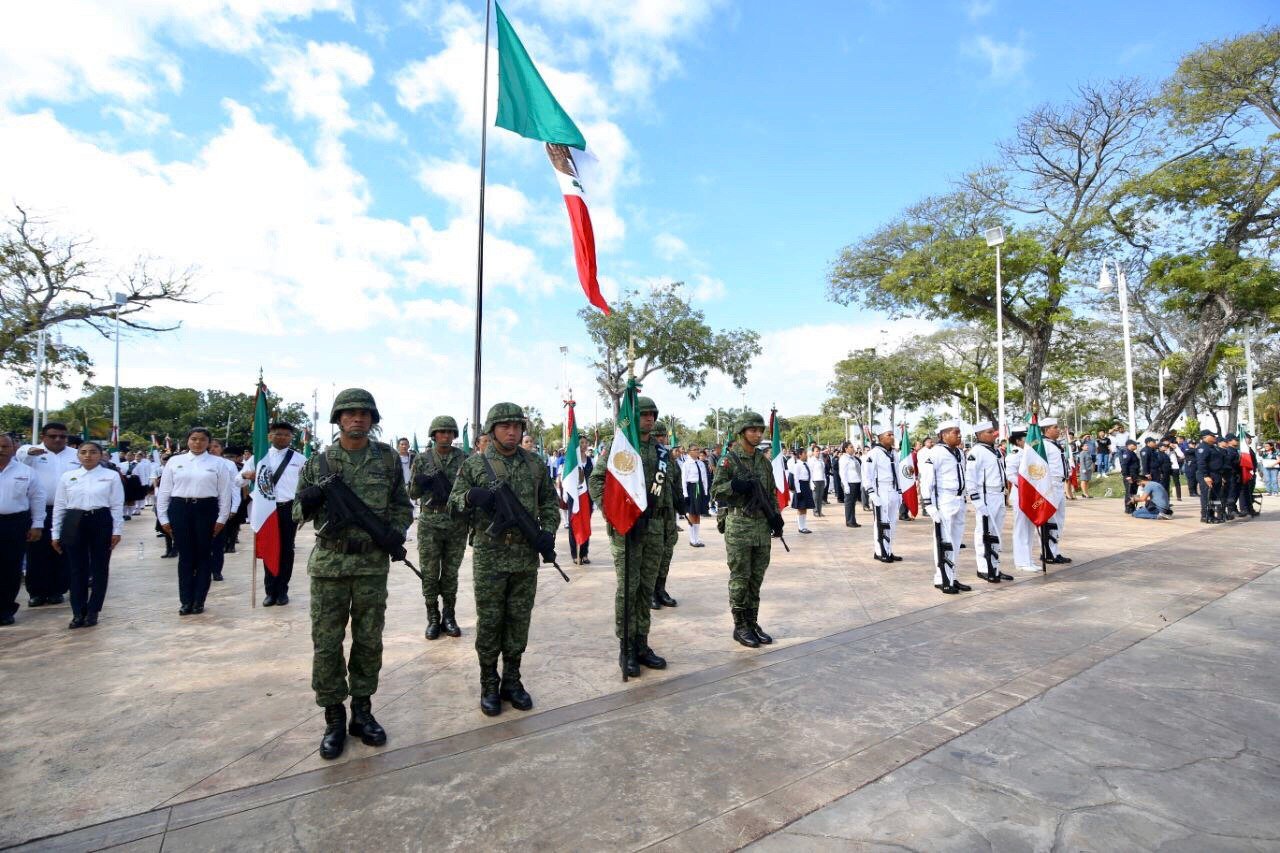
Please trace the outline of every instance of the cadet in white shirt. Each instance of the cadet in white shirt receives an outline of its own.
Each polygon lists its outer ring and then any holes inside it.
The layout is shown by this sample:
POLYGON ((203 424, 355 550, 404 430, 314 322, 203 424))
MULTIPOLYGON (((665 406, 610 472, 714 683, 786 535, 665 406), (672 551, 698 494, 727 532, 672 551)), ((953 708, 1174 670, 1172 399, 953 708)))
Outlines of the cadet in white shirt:
POLYGON ((211 580, 222 582, 225 554, 229 551, 234 551, 235 543, 243 517, 240 511, 242 504, 246 498, 241 488, 243 481, 240 475, 240 466, 224 455, 224 443, 220 440, 214 437, 209 444, 209 454, 222 460, 228 471, 232 483, 230 512, 225 528, 215 535, 211 544, 211 580))
POLYGON ((1047 524, 1049 551, 1047 562, 1057 564, 1072 563, 1071 559, 1061 555, 1060 544, 1065 525, 1066 504, 1065 497, 1066 482, 1069 478, 1071 467, 1069 456, 1058 441, 1060 434, 1060 428, 1056 419, 1046 418, 1040 422, 1045 440, 1044 448, 1049 469, 1049 480, 1057 507, 1054 515, 1047 524))
POLYGON ((38 541, 42 535, 41 522, 45 508, 44 494, 39 479, 33 471, 13 458, 17 448, 16 442, 7 433, 0 433, 0 626, 12 625, 15 621, 14 614, 18 610, 17 596, 21 586, 21 573, 26 544, 38 541))
POLYGON ((861 498, 861 460, 856 456, 851 442, 845 441, 842 447, 838 463, 838 473, 844 489, 844 502, 845 522, 847 527, 861 527, 856 518, 856 509, 857 503, 861 498))
POLYGON ((821 449, 814 443, 810 448, 806 463, 809 469, 809 480, 814 502, 814 517, 821 517, 823 513, 823 508, 826 498, 826 482, 825 462, 821 449))
POLYGON ((811 533, 807 526, 807 510, 814 508, 815 504, 812 488, 811 471, 808 462, 808 452, 806 448, 801 447, 796 450, 795 463, 788 470, 791 481, 792 497, 791 505, 797 512, 797 523, 798 531, 803 534, 811 533))
POLYGON ((968 453, 965 475, 969 488, 969 497, 975 511, 974 545, 978 577, 993 583, 1014 578, 1000 571, 1000 561, 1002 550, 1002 534, 1005 515, 1005 493, 1007 478, 1003 459, 994 444, 997 436, 995 425, 990 420, 974 424, 975 443, 968 453))
POLYGON ((222 531, 231 512, 233 485, 231 472, 223 460, 206 452, 213 436, 205 427, 194 427, 187 436, 188 453, 172 456, 165 466, 157 496, 157 516, 165 532, 173 536, 178 555, 178 575, 181 616, 202 612, 211 581, 212 539, 222 531))
POLYGON ((278 421, 270 424, 268 435, 270 446, 261 465, 249 460, 245 465, 244 478, 257 484, 252 500, 275 501, 280 546, 278 554, 257 554, 264 562, 264 607, 288 605, 288 589, 293 570, 297 525, 292 512, 299 475, 306 461, 303 455, 290 447, 294 437, 294 427, 286 422, 278 421))
POLYGON ((81 445, 77 454, 82 466, 64 474, 59 483, 55 499, 51 544, 56 551, 66 555, 68 561, 70 594, 73 617, 69 625, 71 629, 96 625, 104 602, 109 578, 110 554, 121 538, 125 493, 119 472, 101 466, 103 451, 98 442, 88 441, 81 445))
POLYGON ((16 458, 36 472, 46 502, 45 513, 41 521, 43 532, 41 539, 28 545, 26 581, 30 607, 62 603, 68 587, 66 559, 52 549, 50 533, 54 498, 61 475, 79 466, 75 451, 67 446, 68 433, 65 424, 49 421, 41 428, 41 444, 23 446, 18 450, 16 458))
POLYGON ((706 462, 702 458, 702 450, 696 445, 692 445, 681 463, 681 469, 683 488, 687 503, 686 517, 689 523, 689 544, 693 547, 705 547, 700 537, 700 523, 702 515, 709 514, 709 500, 710 478, 706 462))
POLYGON ((959 582, 956 573, 956 561, 964 532, 966 500, 967 496, 961 435, 962 423, 957 420, 943 421, 938 428, 939 443, 918 453, 919 465, 919 487, 922 505, 934 524, 934 538, 933 545, 935 565, 934 586, 946 595, 971 590, 969 586, 959 582))
POLYGON ((902 502, 901 478, 893 451, 893 428, 887 424, 876 433, 877 445, 870 450, 864 461, 862 487, 869 496, 875 516, 875 535, 873 541, 873 556, 877 561, 892 562, 902 560, 893 553, 893 546, 899 512, 902 502))

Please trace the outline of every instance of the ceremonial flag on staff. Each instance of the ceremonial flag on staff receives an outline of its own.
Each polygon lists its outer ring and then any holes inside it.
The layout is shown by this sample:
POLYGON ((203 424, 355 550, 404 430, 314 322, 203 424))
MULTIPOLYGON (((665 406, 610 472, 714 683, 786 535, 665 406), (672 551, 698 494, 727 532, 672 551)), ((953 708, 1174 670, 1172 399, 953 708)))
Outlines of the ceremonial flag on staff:
POLYGON ((770 453, 778 505, 780 510, 786 508, 789 504, 789 493, 785 468, 785 459, 782 454, 782 444, 780 434, 780 426, 776 414, 776 408, 771 409, 769 426, 771 439, 770 453))
POLYGON ((260 380, 258 386, 252 433, 252 449, 255 465, 255 476, 252 487, 249 519, 254 535, 254 546, 255 556, 261 559, 267 571, 274 575, 278 575, 280 558, 280 537, 277 507, 272 480, 273 473, 264 464, 270 445, 267 437, 270 420, 267 405, 267 389, 260 380))
POLYGON ((416 436, 416 430, 413 435, 412 444, 412 449, 415 454, 420 453, 419 447, 418 440, 416 436))
POLYGON ((587 485, 583 472, 578 433, 574 411, 575 403, 569 400, 567 421, 568 429, 568 442, 561 479, 563 495, 568 509, 572 534, 579 547, 589 540, 591 530, 590 507, 587 495, 587 485))
POLYGON ((582 180, 584 170, 589 172, 595 160, 586 151, 586 142, 581 132, 553 95, 500 7, 495 3, 498 37, 498 78, 499 86, 496 125, 528 138, 543 141, 563 194, 570 221, 576 265, 580 282, 589 302, 608 315, 610 309, 601 293, 598 281, 594 236, 582 180))
POLYGON ((1020 510, 1038 527, 1042 526, 1052 518, 1057 509, 1050 480, 1050 471, 1045 453, 1043 436, 1036 415, 1032 415, 1024 448, 1019 455, 1018 472, 1018 497, 1020 510))
POLYGON ((304 459, 310 459, 313 453, 311 432, 309 427, 304 427, 303 432, 303 451, 304 459))
POLYGON ((1248 434, 1243 423, 1238 424, 1237 436, 1240 446, 1240 451, 1239 455, 1242 478, 1242 483, 1249 483, 1255 478, 1255 468, 1253 458, 1248 452, 1248 446, 1246 442, 1248 434))
POLYGON ((905 421, 901 426, 898 438, 899 445, 898 462, 903 502, 912 517, 917 516, 919 511, 919 494, 916 480, 917 464, 916 454, 912 449, 905 421))
POLYGON ((465 422, 463 427, 462 434, 462 449, 465 454, 469 455, 471 452, 471 447, 469 439, 469 422, 465 422))
POLYGON ((602 510, 606 519, 615 530, 624 535, 629 532, 635 521, 647 508, 647 496, 643 463, 637 449, 639 444, 637 387, 632 377, 628 382, 620 406, 616 428, 608 454, 602 510))

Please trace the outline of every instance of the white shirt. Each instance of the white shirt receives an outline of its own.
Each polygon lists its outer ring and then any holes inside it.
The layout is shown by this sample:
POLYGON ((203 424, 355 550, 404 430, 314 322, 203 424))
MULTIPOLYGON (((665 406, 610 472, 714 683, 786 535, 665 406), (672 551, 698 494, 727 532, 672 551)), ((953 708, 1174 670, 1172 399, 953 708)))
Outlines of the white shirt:
POLYGON ((846 487, 860 483, 861 479, 861 462, 857 457, 850 453, 845 453, 840 456, 839 463, 839 471, 841 480, 846 487))
MULTIPOLYGON (((295 450, 289 460, 287 467, 280 476, 274 490, 277 503, 293 500, 295 498, 300 474, 306 460, 302 453, 295 450)), ((280 450, 272 446, 268 450, 262 465, 271 472, 268 476, 274 477, 289 449, 280 450)), ((245 464, 245 470, 257 474, 257 463, 251 460, 245 464)))
POLYGON ((709 490, 708 473, 705 464, 686 455, 681 464, 682 478, 684 483, 700 483, 703 495, 708 494, 709 490))
POLYGON ((1051 489, 1060 494, 1065 491, 1064 483, 1070 475, 1070 465, 1063 450, 1057 442, 1051 439, 1044 438, 1044 450, 1047 457, 1046 461, 1049 469, 1049 480, 1051 489))
POLYGON ((919 466, 919 487, 923 505, 928 506, 930 502, 941 508, 953 508, 958 505, 962 510, 966 495, 966 485, 963 465, 964 455, 958 448, 954 451, 940 442, 928 450, 918 452, 919 466))
POLYGON ((25 445, 18 450, 14 458, 31 467, 37 474, 47 507, 53 504, 58 484, 62 474, 79 467, 78 454, 73 448, 66 447, 59 453, 55 454, 42 445, 25 445), (36 456, 29 455, 31 450, 44 450, 43 454, 36 456))
POLYGON ((207 452, 196 455, 188 452, 171 457, 165 466, 157 493, 156 507, 158 520, 163 525, 169 523, 169 506, 171 498, 216 498, 218 502, 217 523, 225 524, 231 513, 233 485, 233 464, 207 452))
POLYGON ((825 482, 825 465, 821 454, 811 454, 807 461, 807 465, 809 469, 809 479, 813 481, 821 483, 825 482))
POLYGON ((403 455, 397 454, 397 457, 402 469, 404 482, 408 484, 411 480, 410 473, 413 457, 412 453, 408 453, 403 455))
MULTIPOLYGON (((1010 486, 1011 493, 1017 489, 1019 462, 1019 456, 1023 449, 1010 443, 1005 462, 1006 477, 1010 486)), ((1016 499, 1012 502, 1016 505, 1016 499)))
POLYGON ((37 474, 28 467, 11 459, 4 469, 0 469, 0 514, 7 515, 28 511, 31 513, 30 528, 38 528, 43 526, 44 514, 46 504, 44 492, 37 474))
POLYGON ((60 539, 66 510, 94 510, 109 507, 112 518, 112 535, 122 535, 124 491, 120 475, 115 471, 105 468, 101 464, 90 470, 79 467, 64 474, 59 483, 55 498, 51 536, 55 540, 60 539))
POLYGON ((1004 468, 1004 463, 993 446, 978 442, 969 450, 965 472, 970 498, 975 501, 983 501, 998 497, 1002 505, 1007 478, 1004 468))
POLYGON ((877 445, 869 453, 866 459, 863 480, 864 486, 871 495, 881 494, 887 496, 891 494, 901 494, 901 488, 904 478, 897 476, 897 461, 893 456, 893 451, 885 449, 882 445, 877 445))

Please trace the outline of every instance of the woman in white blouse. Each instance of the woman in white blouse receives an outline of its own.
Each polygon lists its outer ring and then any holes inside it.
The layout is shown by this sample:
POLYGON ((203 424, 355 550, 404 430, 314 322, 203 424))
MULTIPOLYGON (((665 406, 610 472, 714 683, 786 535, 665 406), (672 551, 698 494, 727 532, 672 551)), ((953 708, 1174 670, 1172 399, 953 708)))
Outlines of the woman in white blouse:
POLYGON ((67 557, 72 615, 69 629, 96 625, 106 594, 111 553, 120 540, 123 520, 124 488, 119 472, 101 466, 103 451, 98 443, 88 440, 76 452, 80 467, 63 473, 56 488, 51 530, 51 547, 67 557))
POLYGON ((187 437, 187 453, 175 455, 166 463, 157 493, 157 515, 163 531, 172 536, 178 553, 179 615, 202 614, 212 577, 212 545, 214 537, 223 529, 231 512, 233 481, 238 479, 224 460, 207 452, 212 438, 211 434, 205 427, 193 427, 187 437))

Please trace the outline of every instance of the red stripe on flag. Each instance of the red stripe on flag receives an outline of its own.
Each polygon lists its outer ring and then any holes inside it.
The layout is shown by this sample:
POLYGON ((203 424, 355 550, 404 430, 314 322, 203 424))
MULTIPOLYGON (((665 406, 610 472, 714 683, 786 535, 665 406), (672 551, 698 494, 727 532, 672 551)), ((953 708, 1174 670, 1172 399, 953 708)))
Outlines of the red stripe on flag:
POLYGON ((605 515, 617 532, 623 535, 629 532, 635 521, 641 513, 640 509, 620 482, 610 475, 606 474, 602 508, 605 515))
POLYGON ((1025 476, 1019 474, 1018 495, 1020 508, 1025 516, 1037 527, 1042 526, 1052 518, 1056 511, 1054 505, 1042 496, 1025 476))
POLYGON ((279 574, 280 553, 281 543, 277 510, 271 513, 263 523, 262 527, 255 533, 255 551, 269 573, 274 576, 279 574))
POLYGON ((593 229, 587 206, 581 196, 565 195, 564 198, 569 216, 574 246, 575 259, 580 283, 590 303, 598 308, 606 315, 610 314, 610 308, 601 293, 597 277, 596 253, 593 229))
POLYGON ((575 542, 580 546, 589 541, 591 530, 591 515, 589 507, 589 497, 584 493, 577 497, 575 502, 576 510, 571 517, 570 522, 575 542))

